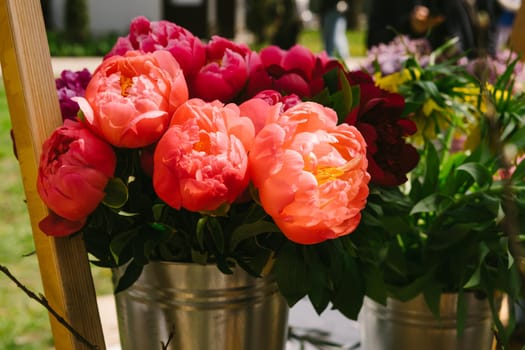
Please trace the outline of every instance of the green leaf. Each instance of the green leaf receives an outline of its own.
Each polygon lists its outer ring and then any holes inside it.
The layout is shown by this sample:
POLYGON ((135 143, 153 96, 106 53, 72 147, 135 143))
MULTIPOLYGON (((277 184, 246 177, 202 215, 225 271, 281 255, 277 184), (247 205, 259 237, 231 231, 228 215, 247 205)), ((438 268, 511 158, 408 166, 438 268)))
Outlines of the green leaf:
POLYGON ((224 254, 225 248, 224 233, 222 227, 218 221, 216 217, 209 217, 206 224, 210 234, 212 237, 214 242, 217 249, 220 254, 224 254))
POLYGON ((337 92, 339 90, 338 88, 340 79, 339 70, 338 68, 334 68, 327 72, 323 75, 323 79, 326 87, 327 87, 330 94, 337 92))
POLYGON ((469 236, 470 238, 475 231, 473 229, 472 224, 468 223, 459 223, 444 227, 438 226, 439 227, 432 226, 431 233, 429 234, 428 247, 428 251, 445 251, 451 248, 464 242, 468 242, 469 236))
POLYGON ((457 169, 457 171, 463 171, 470 175, 474 181, 482 187, 486 185, 490 185, 492 182, 492 178, 491 174, 487 168, 481 164, 471 162, 473 163, 467 163, 460 165, 457 169))
POLYGON ((130 287, 140 276, 144 266, 136 264, 133 260, 128 265, 123 275, 119 279, 116 287, 114 293, 116 294, 130 287))
MULTIPOLYGON (((489 294, 488 299, 492 315, 492 319, 497 331, 498 336, 500 341, 504 344, 508 344, 510 335, 515 325, 514 308, 508 308, 509 312, 509 318, 507 327, 505 327, 499 317, 500 308, 501 302, 501 297, 489 294)), ((509 298, 509 305, 514 305, 513 298, 509 298)))
POLYGON ((333 307, 339 310, 344 315, 352 320, 356 320, 362 305, 365 293, 365 288, 361 273, 354 259, 347 259, 345 266, 345 277, 341 281, 332 300, 333 307))
POLYGON ((521 181, 525 176, 525 161, 520 161, 520 162, 512 174, 511 179, 512 182, 521 181))
POLYGON ((425 213, 438 211, 442 209, 444 205, 447 205, 452 201, 447 197, 438 193, 434 193, 422 199, 414 205, 410 212, 410 216, 417 213, 425 213))
POLYGON ((439 169, 440 163, 438 155, 436 150, 434 146, 429 142, 426 147, 424 156, 422 156, 426 159, 425 166, 425 171, 421 191, 421 196, 427 196, 436 192, 439 178, 439 169))
POLYGON ((110 250, 113 257, 117 264, 121 264, 120 257, 125 250, 125 249, 129 247, 133 240, 138 234, 138 228, 134 228, 134 229, 127 231, 122 232, 117 235, 111 240, 110 245, 110 250))
POLYGON ((513 144, 519 149, 523 149, 525 146, 525 128, 520 128, 515 132, 509 140, 509 143, 513 144))
POLYGON ((383 271, 379 268, 374 267, 367 269, 364 274, 366 295, 373 300, 383 305, 386 304, 387 296, 387 290, 383 278, 383 271))
POLYGON ((279 228, 273 223, 268 221, 260 220, 254 223, 242 224, 236 227, 231 236, 230 244, 230 248, 233 252, 239 243, 245 240, 256 236, 260 234, 267 233, 273 233, 280 232, 279 228))
POLYGON ((165 207, 167 206, 164 204, 156 204, 152 206, 152 211, 154 220, 157 221, 163 221, 161 220, 165 207))
POLYGON ((209 216, 204 216, 200 218, 199 217, 196 228, 196 236, 197 242, 202 251, 203 249, 204 251, 204 240, 205 230, 209 216))
POLYGON ((310 281, 310 287, 308 291, 308 296, 312 305, 317 313, 320 314, 325 310, 329 303, 329 294, 326 287, 327 283, 326 283, 328 272, 315 249, 315 245, 310 247, 304 247, 303 251, 304 251, 305 263, 308 268, 308 273, 310 281))
POLYGON ((410 230, 410 226, 408 222, 407 223, 406 218, 399 216, 383 216, 382 221, 382 226, 385 230, 385 231, 390 233, 394 235, 399 233, 402 232, 407 232, 410 230))
MULTIPOLYGON (((348 115, 352 109, 354 105, 353 96, 353 91, 351 86, 344 72, 338 70, 340 91, 341 91, 341 99, 337 105, 336 111, 341 115, 343 119, 348 115)), ((340 120, 341 123, 344 120, 340 120)))
POLYGON ((464 293, 460 291, 458 294, 457 311, 457 330, 458 336, 462 335, 464 330, 467 316, 467 307, 466 298, 464 293))
POLYGON ((277 254, 273 270, 275 273, 277 283, 280 291, 287 301, 290 306, 292 306, 305 296, 309 290, 310 280, 302 255, 296 245, 288 241, 277 254))
POLYGON ((425 287, 432 278, 434 273, 434 268, 429 267, 422 276, 417 278, 413 279, 411 283, 400 287, 390 285, 388 288, 392 295, 392 296, 401 301, 406 301, 410 300, 414 298, 425 290, 425 287))
POLYGON ((128 189, 125 183, 119 177, 114 177, 109 180, 106 186, 105 191, 106 194, 103 200, 103 204, 111 208, 117 209, 122 207, 127 201, 129 197, 128 189))
POLYGON ((458 41, 459 41, 459 37, 453 37, 445 42, 437 48, 433 50, 430 56, 430 58, 431 64, 435 64, 434 63, 438 57, 442 56, 449 48, 455 46, 458 41))
POLYGON ((207 252, 201 252, 197 250, 193 249, 192 248, 191 253, 192 261, 199 264, 204 265, 206 264, 208 259, 208 255, 207 252))
POLYGON ((436 318, 440 316, 440 308, 441 290, 440 286, 429 281, 426 285, 423 291, 423 295, 426 303, 430 310, 436 318))
POLYGON ((490 250, 487 245, 483 242, 482 241, 479 245, 480 249, 480 257, 477 264, 476 269, 468 280, 463 287, 464 289, 468 289, 478 287, 480 283, 481 279, 481 268, 484 260, 490 251, 490 250))

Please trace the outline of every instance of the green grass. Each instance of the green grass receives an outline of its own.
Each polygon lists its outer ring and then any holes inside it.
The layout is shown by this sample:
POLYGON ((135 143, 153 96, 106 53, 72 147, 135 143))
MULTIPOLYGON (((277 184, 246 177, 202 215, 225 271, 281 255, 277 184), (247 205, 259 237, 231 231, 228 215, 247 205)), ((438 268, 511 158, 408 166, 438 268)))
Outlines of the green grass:
MULTIPOLYGON (((351 56, 355 57, 362 56, 366 56, 365 35, 365 31, 348 31, 347 34, 351 56)), ((305 46, 309 48, 314 52, 318 52, 322 51, 323 47, 321 39, 318 30, 305 30, 300 33, 298 40, 298 43, 305 46)))
MULTIPOLYGON (((0 179, 0 192, 1 196, 0 211, 0 264, 7 267, 14 276, 30 289, 38 294, 43 293, 37 258, 34 253, 35 249, 26 204, 25 206, 23 187, 18 164, 14 154, 10 135, 11 125, 4 87, 0 82, 0 179)), ((0 273, 0 350, 44 350, 53 348, 53 343, 47 311, 35 301, 26 296, 6 275, 0 273)), ((103 269, 92 269, 98 294, 106 294, 111 292, 110 271, 103 269)))
MULTIPOLYGON (((32 254, 34 247, 27 211, 24 199, 22 183, 17 161, 13 154, 12 144, 10 134, 11 125, 3 85, 0 84, 0 176, 0 191, 2 198, 0 205, 1 218, 0 223, 0 264, 5 266, 30 289, 38 293, 42 293, 42 287, 36 255, 32 254)), ((7 277, 1 274, 0 281, 0 349, 24 349, 33 350, 48 349, 52 347, 52 338, 47 313, 43 307, 26 297, 7 277)))

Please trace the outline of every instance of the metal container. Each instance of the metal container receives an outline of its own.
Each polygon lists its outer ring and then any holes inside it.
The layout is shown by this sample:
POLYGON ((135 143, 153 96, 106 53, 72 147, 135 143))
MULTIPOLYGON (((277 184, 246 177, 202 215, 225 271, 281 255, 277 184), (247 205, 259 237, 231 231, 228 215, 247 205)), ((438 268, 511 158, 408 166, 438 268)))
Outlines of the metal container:
POLYGON ((165 344, 169 342, 168 350, 275 350, 284 349, 286 344, 288 313, 288 305, 279 292, 274 280, 267 278, 254 278, 240 268, 236 268, 233 275, 225 275, 214 265, 205 266, 194 264, 154 262, 146 265, 139 279, 131 287, 115 296, 122 350, 150 350, 161 349, 161 342, 165 344))
POLYGON ((388 298, 386 307, 368 298, 364 301, 360 316, 361 339, 363 350, 482 350, 490 350, 493 344, 492 319, 490 308, 487 299, 479 299, 472 293, 465 294, 467 313, 464 333, 458 337, 457 332, 457 294, 445 294, 441 296, 440 309, 440 317, 436 319, 428 308, 422 295, 408 302, 402 302, 388 298))

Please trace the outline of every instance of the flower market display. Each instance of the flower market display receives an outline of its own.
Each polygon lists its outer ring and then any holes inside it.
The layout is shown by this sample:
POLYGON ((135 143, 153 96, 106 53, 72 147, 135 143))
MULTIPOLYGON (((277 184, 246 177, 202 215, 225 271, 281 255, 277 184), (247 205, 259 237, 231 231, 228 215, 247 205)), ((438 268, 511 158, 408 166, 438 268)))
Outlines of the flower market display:
MULTIPOLYGON (((286 51, 272 45, 256 52, 243 45, 215 36, 206 43, 178 25, 166 21, 154 22, 140 16, 131 22, 129 36, 120 38, 95 71, 64 72, 57 82, 57 90, 65 122, 45 141, 39 170, 38 189, 51 214, 40 222, 41 230, 52 236, 82 235, 95 264, 106 267, 126 266, 126 272, 117 286, 117 292, 131 286, 149 261, 168 261, 213 264, 227 274, 237 265, 256 277, 274 272, 281 291, 292 303, 310 293, 314 299, 321 297, 318 309, 325 308, 331 300, 337 308, 346 309, 343 289, 351 289, 352 282, 344 274, 353 270, 350 241, 340 239, 357 229, 369 191, 370 174, 367 169, 374 156, 367 153, 367 143, 357 124, 343 123, 334 108, 315 100, 314 96, 323 96, 347 114, 359 101, 351 102, 354 94, 342 65, 324 54, 316 54, 298 45, 286 51), (297 281, 311 268, 325 281, 297 281), (335 78, 328 91, 327 74, 335 78), (329 255, 331 261, 320 258, 319 254, 329 255)), ((397 116, 385 123, 396 124, 397 116)), ((366 119, 359 122, 366 129, 366 119)))
POLYGON ((405 101, 404 114, 417 124, 417 131, 410 139, 420 155, 419 163, 409 174, 409 181, 395 188, 377 187, 371 190, 361 225, 353 235, 355 244, 359 247, 367 296, 383 304, 388 296, 404 302, 422 294, 431 311, 437 315, 441 293, 459 293, 458 310, 458 328, 464 327, 466 310, 460 305, 467 292, 475 292, 478 298, 488 298, 500 342, 506 343, 514 327, 514 302, 520 299, 522 288, 524 194, 525 163, 523 163, 525 99, 523 88, 524 76, 523 65, 512 52, 506 51, 495 57, 483 57, 472 60, 447 56, 447 47, 453 44, 453 40, 430 53, 418 39, 418 46, 405 37, 399 37, 389 44, 372 49, 365 68, 374 78, 376 84, 389 91, 401 94, 405 101), (506 326, 498 318, 499 302, 504 293, 508 296, 511 311, 506 326), (390 59, 392 51, 404 59, 390 59), (384 70, 382 62, 389 62, 384 70))
POLYGON ((206 42, 174 23, 138 17, 132 21, 128 35, 120 38, 95 71, 66 72, 56 81, 64 122, 44 143, 38 178, 38 191, 51 212, 39 225, 46 234, 57 236, 81 234, 96 266, 108 267, 127 266, 116 291, 130 287, 151 260, 214 264, 226 274, 237 265, 255 276, 274 274, 280 291, 291 306, 306 295, 319 314, 329 306, 356 320, 365 295, 383 304, 388 296, 405 301, 421 293, 434 311, 441 293, 476 291, 491 300, 496 322, 495 292, 503 292, 516 299, 520 293, 521 225, 525 217, 524 186, 525 165, 519 162, 525 145, 523 122, 525 98, 517 83, 517 60, 509 58, 490 82, 484 73, 438 52, 419 51, 424 44, 386 58, 373 51, 368 69, 349 71, 339 61, 297 45, 286 51, 272 45, 253 52, 248 46, 215 36, 206 42))

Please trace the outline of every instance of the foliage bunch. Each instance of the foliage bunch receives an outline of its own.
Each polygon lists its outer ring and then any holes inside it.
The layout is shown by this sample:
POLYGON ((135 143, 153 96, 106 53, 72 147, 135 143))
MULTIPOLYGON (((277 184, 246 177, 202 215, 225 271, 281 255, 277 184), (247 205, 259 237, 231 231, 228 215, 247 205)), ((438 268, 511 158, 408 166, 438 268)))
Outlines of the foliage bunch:
POLYGON ((525 209, 524 186, 525 164, 521 161, 524 149, 525 93, 515 88, 518 60, 509 58, 504 71, 492 83, 482 79, 486 74, 471 75, 464 66, 457 65, 458 58, 448 59, 440 56, 451 42, 433 52, 423 66, 415 56, 409 57, 398 70, 390 74, 376 73, 375 78, 378 85, 402 94, 406 100, 405 114, 417 122, 418 132, 412 137, 421 157, 418 165, 409 175, 409 182, 397 188, 376 188, 372 190, 359 228, 352 238, 352 242, 359 247, 359 260, 363 263, 364 289, 367 296, 383 304, 388 296, 405 301, 422 293, 431 310, 438 316, 440 296, 444 293, 459 293, 458 312, 460 331, 464 325, 466 311, 462 306, 464 293, 473 292, 488 299, 502 340, 506 342, 515 325, 513 312, 506 330, 498 318, 499 303, 502 293, 507 294, 511 304, 519 298, 522 290, 522 278, 520 265, 523 260, 522 247, 525 209))

